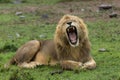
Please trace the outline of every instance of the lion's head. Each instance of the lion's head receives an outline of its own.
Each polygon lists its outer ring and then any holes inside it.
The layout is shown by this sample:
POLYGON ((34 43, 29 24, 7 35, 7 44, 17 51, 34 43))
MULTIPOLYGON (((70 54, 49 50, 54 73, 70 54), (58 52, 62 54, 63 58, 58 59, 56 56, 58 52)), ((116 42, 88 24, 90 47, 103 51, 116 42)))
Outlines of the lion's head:
POLYGON ((86 26, 82 20, 82 19, 79 18, 79 17, 71 15, 66 15, 62 17, 58 24, 56 29, 55 38, 58 38, 54 40, 59 40, 57 41, 62 45, 62 44, 66 45, 64 44, 68 45, 68 44, 73 47, 79 46, 80 42, 84 41, 87 37, 88 39, 88 35, 87 31, 88 33, 86 26), (63 41, 61 42, 58 41, 63 41))

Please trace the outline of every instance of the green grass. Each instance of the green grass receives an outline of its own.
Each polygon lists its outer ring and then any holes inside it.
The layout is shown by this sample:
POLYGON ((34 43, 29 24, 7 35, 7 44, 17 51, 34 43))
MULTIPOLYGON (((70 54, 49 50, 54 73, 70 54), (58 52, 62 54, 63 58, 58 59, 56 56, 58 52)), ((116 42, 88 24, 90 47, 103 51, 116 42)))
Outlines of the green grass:
MULTIPOLYGON (((18 8, 20 9, 27 5, 32 5, 30 4, 34 3, 34 5, 38 5, 32 0, 31 1, 29 4, 27 3, 17 5, 9 4, 6 6, 8 4, 0 4, 0 10, 8 10, 8 13, 1 14, 0 17, 0 79, 3 80, 50 80, 120 80, 120 46, 119 48, 120 42, 120 26, 119 19, 110 19, 105 21, 103 20, 99 20, 92 22, 86 22, 89 32, 89 37, 92 44, 92 48, 91 53, 93 56, 97 64, 97 68, 94 70, 82 70, 77 72, 75 71, 66 71, 62 72, 64 73, 51 75, 51 72, 53 72, 57 70, 61 70, 60 66, 53 66, 55 67, 47 66, 40 66, 34 69, 23 69, 16 66, 14 66, 14 65, 7 69, 4 68, 4 64, 8 62, 11 57, 15 54, 16 49, 26 42, 30 40, 37 39, 39 40, 44 39, 52 39, 54 35, 55 28, 57 24, 46 24, 46 20, 39 20, 39 15, 35 15, 30 13, 24 13, 25 17, 26 16, 24 21, 20 20, 19 16, 16 16, 15 13, 18 8), (97 51, 101 48, 104 48, 108 50, 108 52, 101 52, 97 51), (41 38, 40 35, 45 35, 46 37, 41 38), (17 34, 20 34, 20 37, 17 36, 17 34)), ((50 5, 46 0, 45 4, 50 5)), ((54 4, 55 4, 55 0, 51 3, 54 4)), ((43 11, 41 14, 44 13, 43 11)))

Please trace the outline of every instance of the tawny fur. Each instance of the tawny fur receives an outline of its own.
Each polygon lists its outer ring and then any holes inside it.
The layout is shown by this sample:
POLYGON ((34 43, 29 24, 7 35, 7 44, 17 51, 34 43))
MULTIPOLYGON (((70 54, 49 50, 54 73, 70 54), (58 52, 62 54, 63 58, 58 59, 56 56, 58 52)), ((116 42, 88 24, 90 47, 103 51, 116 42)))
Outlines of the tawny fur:
POLYGON ((92 57, 91 58, 90 51, 90 42, 88 36, 88 31, 86 26, 82 20, 76 16, 70 15, 66 15, 62 17, 62 18, 59 22, 56 28, 55 34, 54 36, 54 40, 48 40, 42 41, 34 40, 29 42, 25 44, 17 50, 16 55, 12 58, 8 64, 8 65, 12 64, 16 64, 21 67, 29 68, 33 68, 37 66, 38 65, 53 65, 60 64, 63 69, 72 69, 72 70, 77 68, 77 69, 81 68, 94 69, 96 67, 96 63, 92 57), (75 46, 70 44, 66 34, 66 23, 70 21, 74 23, 76 28, 77 28, 79 39, 79 43, 76 45, 75 46))

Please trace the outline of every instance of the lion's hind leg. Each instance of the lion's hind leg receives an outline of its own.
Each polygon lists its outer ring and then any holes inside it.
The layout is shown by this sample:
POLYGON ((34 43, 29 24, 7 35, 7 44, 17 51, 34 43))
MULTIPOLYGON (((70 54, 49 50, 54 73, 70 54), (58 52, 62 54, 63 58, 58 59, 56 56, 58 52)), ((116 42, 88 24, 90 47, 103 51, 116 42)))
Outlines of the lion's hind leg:
POLYGON ((43 65, 38 62, 33 61, 29 63, 25 62, 17 65, 20 67, 25 68, 34 68, 39 65, 43 65))
POLYGON ((40 42, 36 40, 31 40, 33 41, 30 41, 25 44, 18 49, 14 57, 10 60, 9 64, 18 64, 27 63, 31 62, 31 61, 35 56, 39 50, 40 46, 40 42))

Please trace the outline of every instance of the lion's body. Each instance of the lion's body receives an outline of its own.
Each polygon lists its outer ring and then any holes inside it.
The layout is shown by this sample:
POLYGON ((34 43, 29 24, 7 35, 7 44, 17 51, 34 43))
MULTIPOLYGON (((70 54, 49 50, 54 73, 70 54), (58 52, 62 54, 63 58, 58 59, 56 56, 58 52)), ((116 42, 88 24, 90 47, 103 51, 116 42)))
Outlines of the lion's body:
POLYGON ((30 41, 25 44, 18 49, 15 56, 11 59, 10 64, 16 64, 20 66, 21 67, 26 67, 30 68, 29 67, 31 68, 38 65, 53 65, 57 64, 58 59, 56 54, 56 50, 55 49, 53 40, 45 40, 43 41, 34 40, 30 41), (30 64, 27 64, 28 63, 30 64))
POLYGON ((90 44, 88 36, 88 32, 86 26, 83 21, 79 18, 75 16, 67 15, 65 15, 60 21, 57 26, 56 29, 55 33, 54 40, 48 40, 42 41, 34 40, 27 43, 18 49, 15 56, 11 59, 10 64, 16 63, 17 65, 21 67, 32 68, 38 65, 55 65, 59 63, 62 67, 64 69, 70 69, 81 68, 85 68, 92 69, 96 67, 96 64, 92 57, 91 58, 90 51, 90 44))

